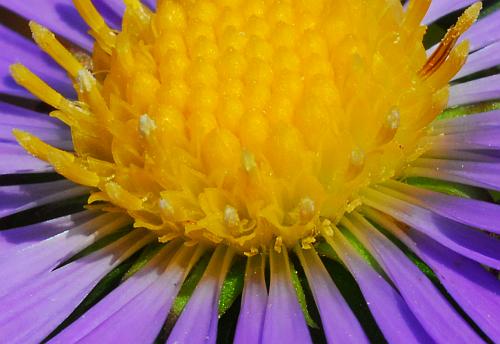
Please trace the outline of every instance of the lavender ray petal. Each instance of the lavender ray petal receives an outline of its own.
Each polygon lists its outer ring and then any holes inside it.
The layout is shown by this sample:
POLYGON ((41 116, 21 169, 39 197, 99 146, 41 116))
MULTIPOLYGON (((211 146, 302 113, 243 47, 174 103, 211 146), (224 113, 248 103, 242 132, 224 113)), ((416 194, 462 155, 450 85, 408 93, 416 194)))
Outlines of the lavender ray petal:
POLYGON ((122 19, 125 9, 125 4, 123 0, 93 0, 92 2, 98 11, 103 17, 110 26, 115 29, 121 29, 121 24, 122 19))
POLYGON ((450 160, 458 160, 474 162, 484 162, 495 163, 500 164, 500 151, 486 150, 450 150, 434 149, 430 149, 421 156, 425 159, 450 160))
POLYGON ((432 149, 439 150, 500 150, 500 127, 488 127, 484 128, 478 127, 480 128, 471 128, 471 130, 465 132, 449 134, 445 134, 427 137, 426 141, 432 149))
POLYGON ((382 212, 418 230, 456 252, 488 266, 496 268, 500 268, 500 241, 492 237, 485 233, 448 219, 444 218, 425 209, 410 204, 374 190, 367 190, 364 194, 364 204, 382 212))
POLYGON ((385 226, 390 230, 432 268, 439 280, 454 299, 462 308, 494 342, 500 342, 500 329, 498 325, 500 321, 500 281, 478 264, 450 250, 415 230, 411 229, 404 232, 398 228, 385 226))
POLYGON ((432 133, 433 135, 461 133, 486 128, 496 128, 500 127, 500 110, 496 110, 492 111, 471 115, 448 119, 441 120, 433 122, 432 127, 432 133))
POLYGON ((312 343, 308 328, 306 324, 302 310, 297 298, 296 292, 292 284, 291 277, 291 272, 288 258, 288 254, 284 248, 279 254, 272 247, 270 250, 270 258, 271 274, 270 287, 261 343, 267 344, 283 342, 298 343, 312 343))
MULTIPOLYGON (((431 191, 394 181, 390 181, 385 184, 388 188, 397 191, 397 194, 393 193, 391 195, 427 209, 428 210, 439 215, 460 223, 495 233, 500 234, 500 206, 496 204, 478 200, 462 198, 431 191)), ((388 189, 384 187, 381 191, 388 189)))
POLYGON ((23 148, 16 144, 11 144, 0 142, 0 175, 22 173, 31 173, 50 172, 54 171, 53 167, 49 164, 28 154, 23 148))
POLYGON ((69 129, 58 120, 49 116, 45 113, 42 113, 30 110, 24 108, 0 101, 0 124, 5 125, 12 125, 13 127, 26 125, 26 121, 31 126, 52 130, 69 129))
POLYGON ((448 106, 450 107, 486 101, 500 98, 500 74, 490 76, 454 85, 450 87, 450 92, 448 106))
POLYGON ((455 343, 479 343, 483 342, 474 331, 448 302, 427 277, 408 259, 406 255, 362 217, 354 214, 351 218, 354 222, 345 225, 357 236, 368 250, 381 265, 403 297, 408 306, 430 336, 440 343, 450 342, 455 343))
POLYGON ((157 1, 155 0, 142 0, 143 3, 147 5, 150 9, 154 10, 156 9, 156 5, 157 1))
POLYGON ((449 181, 475 186, 488 189, 500 190, 500 165, 496 163, 479 162, 469 161, 458 161, 422 158, 415 161, 405 172, 406 176, 417 176, 449 181))
POLYGON ((13 129, 18 129, 32 133, 44 141, 54 145, 62 149, 63 146, 68 148, 64 150, 72 150, 71 135, 70 129, 61 122, 51 117, 46 114, 33 111, 9 104, 0 101, 0 141, 13 144, 18 144, 12 132, 13 129))
POLYGON ((473 162, 496 163, 500 163, 500 151, 484 150, 453 150, 435 149, 431 149, 422 155, 422 158, 429 159, 439 159, 460 160, 473 162))
POLYGON ((85 195, 89 193, 89 188, 78 186, 71 182, 66 180, 60 180, 52 182, 6 186, 0 187, 0 217, 2 217, 50 203, 63 201, 75 197, 85 195))
POLYGON ((91 218, 97 216, 97 212, 87 210, 81 212, 57 218, 27 226, 0 231, 0 252, 4 253, 14 249, 17 250, 22 250, 37 243, 45 240, 87 221, 91 218))
POLYGON ((369 342, 358 321, 331 278, 316 252, 313 248, 306 250, 298 250, 297 253, 303 267, 321 317, 323 327, 328 343, 369 343, 369 342))
POLYGON ((213 254, 208 266, 187 304, 181 314, 168 338, 167 343, 190 343, 194 344, 209 343, 216 343, 217 335, 218 313, 218 308, 220 292, 226 275, 231 264, 234 253, 230 248, 221 245, 218 246, 213 254))
POLYGON ((488 46, 476 51, 468 56, 468 58, 465 64, 453 79, 454 80, 470 75, 474 73, 494 67, 500 64, 500 42, 498 41, 488 46))
POLYGON ((435 343, 433 341, 410 310, 400 294, 382 276, 366 263, 342 235, 337 235, 333 238, 327 238, 328 242, 335 250, 340 258, 352 274, 359 286, 370 310, 382 332, 389 343, 400 343, 402 338, 408 343, 422 344, 427 343, 435 343))
POLYGON ((265 279, 265 257, 261 255, 257 255, 248 258, 245 276, 245 284, 242 297, 242 302, 235 335, 234 339, 234 343, 245 344, 259 343, 261 339, 267 301, 267 291, 265 279))
POLYGON ((13 127, 12 125, 6 125, 0 124, 0 141, 6 143, 15 144, 18 142, 12 132, 13 128, 18 129, 31 133, 46 143, 56 147, 62 149, 69 151, 73 150, 70 132, 65 129, 53 129, 41 128, 33 126, 28 125, 20 126, 13 127))
POLYGON ((26 247, 13 247, 9 250, 0 252, 0 269, 3 282, 0 286, 0 296, 4 296, 27 283, 31 283, 42 275, 48 273, 60 264, 92 243, 96 240, 113 231, 122 227, 130 221, 124 217, 116 218, 116 214, 105 214, 94 219, 83 223, 78 223, 76 227, 67 230, 45 240, 38 242, 26 247))
POLYGON ((148 265, 127 280, 70 326, 49 342, 50 344, 75 342, 84 343, 109 342, 130 343, 153 342, 161 327, 189 269, 199 257, 200 249, 184 246, 179 248, 176 242, 165 247, 148 265))
POLYGON ((53 271, 44 274, 31 282, 0 298, 0 308, 4 310, 0 313, 0 332, 4 338, 9 338, 9 343, 38 343, 43 339, 63 320, 69 315, 98 282, 102 277, 152 239, 142 231, 136 230, 111 245, 101 250, 53 271))

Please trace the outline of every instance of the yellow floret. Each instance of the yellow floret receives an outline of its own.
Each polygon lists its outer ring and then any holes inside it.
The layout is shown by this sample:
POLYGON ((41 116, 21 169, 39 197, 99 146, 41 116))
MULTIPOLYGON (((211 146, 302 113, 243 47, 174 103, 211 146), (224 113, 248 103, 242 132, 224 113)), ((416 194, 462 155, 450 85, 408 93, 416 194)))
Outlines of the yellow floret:
POLYGON ((448 83, 466 59, 468 51, 467 43, 454 47, 459 35, 465 31, 477 17, 481 4, 473 5, 449 32, 436 52, 428 59, 421 41, 426 28, 420 26, 430 1, 412 1, 405 13, 399 1, 281 0, 159 0, 156 14, 136 0, 125 1, 127 6, 120 33, 110 29, 89 0, 74 0, 76 7, 87 22, 96 41, 91 63, 83 63, 66 50, 48 30, 35 23, 30 24, 35 41, 65 69, 74 82, 79 101, 68 101, 21 65, 12 66, 14 79, 57 110, 52 113, 71 127, 75 152, 64 152, 49 146, 27 133, 16 132, 19 141, 31 153, 53 164, 58 172, 74 181, 95 188, 89 202, 108 202, 128 213, 138 226, 153 230, 162 242, 178 237, 215 244, 224 243, 250 255, 270 247, 281 250, 282 245, 310 247, 318 235, 327 235, 342 216, 360 205, 359 191, 369 185, 397 177, 407 165, 425 151, 421 141, 427 126, 443 109, 447 101, 448 83))

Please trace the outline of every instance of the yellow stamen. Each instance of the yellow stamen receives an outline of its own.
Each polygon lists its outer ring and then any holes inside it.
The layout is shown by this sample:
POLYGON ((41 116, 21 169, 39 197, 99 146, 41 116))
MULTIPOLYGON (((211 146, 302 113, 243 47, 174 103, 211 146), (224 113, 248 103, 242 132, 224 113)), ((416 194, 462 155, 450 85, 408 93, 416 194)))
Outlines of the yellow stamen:
POLYGON ((79 72, 83 67, 75 57, 56 39, 54 34, 44 27, 32 21, 30 21, 29 25, 32 32, 32 36, 36 43, 60 65, 73 77, 77 76, 79 72))
POLYGON ((434 73, 447 59, 455 44, 461 35, 470 28, 470 27, 478 18, 482 6, 482 2, 477 2, 466 10, 460 17, 455 25, 449 29, 436 50, 429 58, 420 72, 422 76, 427 77, 434 73))
POLYGON ((103 18, 94 6, 90 0, 73 0, 74 5, 84 20, 89 25, 91 29, 91 33, 93 36, 105 51, 110 52, 115 45, 116 35, 106 23, 103 18))

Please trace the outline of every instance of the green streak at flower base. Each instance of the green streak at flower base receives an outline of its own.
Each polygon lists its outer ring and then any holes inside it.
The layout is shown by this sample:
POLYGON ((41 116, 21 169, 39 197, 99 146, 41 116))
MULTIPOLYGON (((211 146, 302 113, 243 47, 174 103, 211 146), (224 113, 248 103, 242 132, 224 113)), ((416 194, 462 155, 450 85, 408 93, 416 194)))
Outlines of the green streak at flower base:
POLYGON ((222 287, 219 302, 219 316, 222 316, 230 308, 241 293, 243 289, 244 283, 245 260, 238 257, 233 264, 226 277, 222 287))
POLYGON ((496 101, 494 102, 484 102, 475 104, 456 107, 446 109, 442 114, 438 116, 437 120, 460 117, 467 115, 471 115, 479 113, 491 111, 500 109, 500 101, 496 101))

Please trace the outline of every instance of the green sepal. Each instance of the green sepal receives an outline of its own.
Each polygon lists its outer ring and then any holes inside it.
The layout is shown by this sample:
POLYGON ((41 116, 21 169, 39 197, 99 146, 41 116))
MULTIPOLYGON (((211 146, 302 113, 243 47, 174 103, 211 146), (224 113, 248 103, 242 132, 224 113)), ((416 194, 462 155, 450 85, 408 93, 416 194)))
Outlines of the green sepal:
POLYGON ((173 317, 175 319, 179 316, 191 297, 206 268, 208 265, 210 258, 211 254, 205 254, 197 263, 193 268, 186 279, 181 288, 173 304, 169 317, 173 317))
POLYGON ((127 272, 123 275, 122 281, 126 280, 137 272, 142 268, 158 253, 160 249, 164 247, 164 244, 158 242, 154 242, 146 246, 142 251, 140 255, 127 272))
POLYGON ((489 200, 490 197, 487 192, 483 189, 467 185, 451 182, 422 177, 410 177, 404 180, 408 184, 433 191, 446 194, 453 196, 464 198, 483 200, 489 200))
POLYGON ((321 241, 323 240, 317 242, 314 246, 317 252, 320 256, 324 256, 328 258, 336 261, 341 263, 342 261, 341 260, 331 246, 325 241, 321 241))
POLYGON ((500 203, 500 192, 495 190, 488 190, 488 192, 491 197, 495 203, 500 203))
POLYGON ((350 244, 356 251, 360 256, 362 258, 373 268, 380 274, 385 275, 382 269, 376 260, 372 255, 357 238, 357 237, 353 235, 350 231, 342 227, 338 228, 340 229, 344 236, 349 242, 350 244))
POLYGON ((218 310, 219 316, 221 316, 231 307, 234 302, 242 292, 244 284, 245 266, 246 260, 241 258, 236 258, 229 271, 223 283, 220 296, 218 310))
POLYGON ((443 111, 437 118, 437 120, 447 119, 476 114, 479 113, 491 111, 495 110, 500 109, 500 101, 488 101, 484 102, 470 105, 466 105, 455 107, 449 108, 443 111))
POLYGON ((495 1, 497 2, 492 1, 488 1, 485 5, 483 2, 484 9, 481 12, 478 19, 481 19, 489 15, 494 13, 495 11, 500 10, 500 1, 495 1))
POLYGON ((290 261, 291 278, 292 284, 296 292, 297 297, 305 319, 308 326, 316 329, 320 329, 318 325, 311 316, 307 306, 306 296, 302 285, 299 278, 298 273, 294 266, 292 262, 290 261))

